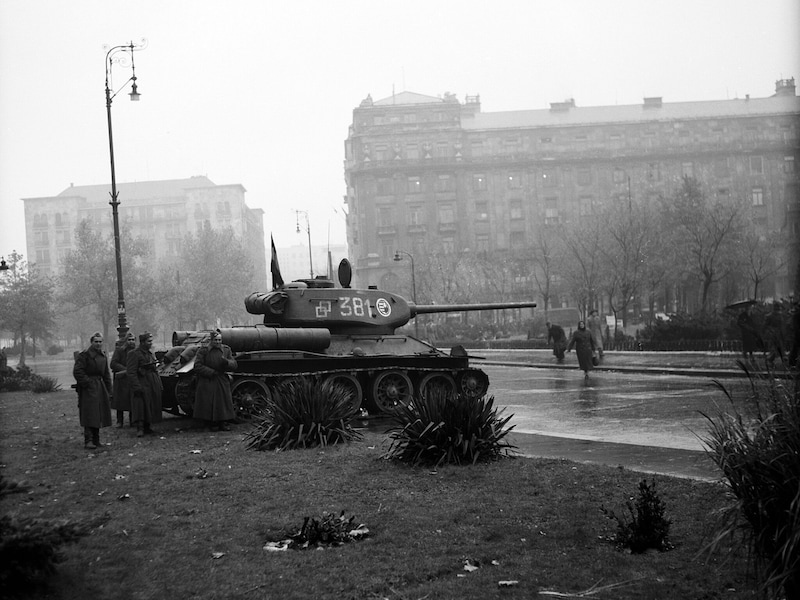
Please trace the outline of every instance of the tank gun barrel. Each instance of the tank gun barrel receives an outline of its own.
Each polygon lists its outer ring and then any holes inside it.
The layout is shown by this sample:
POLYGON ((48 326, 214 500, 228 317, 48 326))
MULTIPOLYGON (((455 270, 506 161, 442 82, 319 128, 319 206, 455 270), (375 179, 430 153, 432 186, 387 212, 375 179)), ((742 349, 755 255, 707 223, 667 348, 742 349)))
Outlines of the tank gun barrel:
POLYGON ((412 303, 408 303, 412 318, 418 314, 426 314, 451 312, 474 311, 490 310, 511 309, 534 308, 538 305, 534 302, 510 302, 506 303, 490 303, 466 304, 416 305, 412 303))

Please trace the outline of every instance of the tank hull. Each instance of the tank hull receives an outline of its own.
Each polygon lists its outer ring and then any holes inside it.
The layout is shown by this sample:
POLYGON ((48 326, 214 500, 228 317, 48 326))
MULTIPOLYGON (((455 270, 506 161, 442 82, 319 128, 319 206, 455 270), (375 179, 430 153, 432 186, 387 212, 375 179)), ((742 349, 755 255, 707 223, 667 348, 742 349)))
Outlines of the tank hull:
MULTIPOLYGON (((252 406, 262 402, 272 394, 277 384, 284 379, 301 376, 313 376, 325 379, 333 379, 351 392, 353 404, 374 414, 389 413, 406 404, 417 394, 425 394, 437 386, 475 396, 483 396, 488 388, 488 379, 483 372, 470 366, 470 358, 459 346, 447 353, 409 335, 331 335, 328 347, 323 349, 283 348, 236 352, 237 369, 230 374, 234 402, 240 414, 245 415, 252 406)), ((191 414, 193 402, 193 356, 183 364, 175 364, 162 370, 165 410, 179 414, 191 414)), ((171 352, 187 358, 187 352, 176 352, 171 352)))

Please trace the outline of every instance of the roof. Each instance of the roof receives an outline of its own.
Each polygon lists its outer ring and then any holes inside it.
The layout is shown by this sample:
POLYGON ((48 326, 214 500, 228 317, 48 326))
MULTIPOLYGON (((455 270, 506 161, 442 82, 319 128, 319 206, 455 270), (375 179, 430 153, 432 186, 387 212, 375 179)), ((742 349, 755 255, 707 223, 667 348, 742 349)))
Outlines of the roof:
MULTIPOLYGON (((153 199, 163 199, 173 197, 180 197, 185 195, 185 190, 203 188, 218 187, 205 176, 193 176, 187 179, 183 179, 121 183, 117 183, 117 190, 120 196, 130 199, 142 200, 153 199)), ((71 185, 59 194, 60 197, 80 197, 85 198, 90 202, 108 201, 110 194, 110 184, 77 186, 71 185)))
POLYGON ((442 98, 434 97, 407 91, 403 91, 383 99, 372 102, 374 106, 407 105, 412 104, 418 104, 441 103, 445 102, 442 98))
POLYGON ((528 127, 559 127, 577 125, 654 122, 714 118, 739 117, 773 115, 800 115, 800 96, 775 96, 766 98, 664 103, 659 106, 647 106, 643 104, 593 107, 570 107, 563 110, 555 110, 547 109, 476 113, 472 116, 462 113, 462 127, 466 130, 494 129, 528 127))

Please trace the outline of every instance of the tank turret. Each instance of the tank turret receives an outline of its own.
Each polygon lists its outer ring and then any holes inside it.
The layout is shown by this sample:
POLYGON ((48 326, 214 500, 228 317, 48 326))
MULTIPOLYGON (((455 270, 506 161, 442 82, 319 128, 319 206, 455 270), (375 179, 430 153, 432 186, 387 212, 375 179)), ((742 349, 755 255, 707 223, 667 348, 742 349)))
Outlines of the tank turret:
MULTIPOLYGON (((364 403, 370 411, 388 413, 437 387, 473 397, 485 396, 489 385, 487 374, 469 364, 470 357, 463 347, 457 346, 446 352, 414 337, 397 333, 398 329, 420 314, 507 309, 535 308, 535 302, 417 305, 396 294, 373 289, 350 288, 351 270, 346 258, 339 267, 340 288, 327 278, 296 280, 270 292, 252 293, 244 301, 249 314, 263 315, 263 324, 221 329, 222 341, 236 353, 237 369, 232 375, 232 389, 235 405, 243 411, 271 395, 275 384, 286 378, 311 375, 330 380, 348 389, 356 407, 364 403)), ((166 407, 170 400, 184 412, 191 412, 193 389, 192 371, 194 352, 211 331, 184 331, 173 334, 173 347, 165 356, 163 374, 166 407)))

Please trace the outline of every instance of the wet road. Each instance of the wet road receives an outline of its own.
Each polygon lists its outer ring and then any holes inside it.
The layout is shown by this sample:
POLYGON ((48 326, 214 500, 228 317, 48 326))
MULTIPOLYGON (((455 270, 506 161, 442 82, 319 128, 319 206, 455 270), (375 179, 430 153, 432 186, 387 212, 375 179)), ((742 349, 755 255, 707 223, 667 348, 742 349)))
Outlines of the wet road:
MULTIPOLYGON (((486 365, 480 365, 490 378, 489 394, 495 397, 496 404, 515 416, 511 421, 517 433, 530 433, 576 439, 689 450, 704 450, 699 436, 706 435, 707 423, 701 411, 713 416, 721 409, 727 409, 730 405, 723 393, 706 377, 608 372, 593 372, 585 382, 582 371, 486 365)), ((741 380, 726 380, 724 385, 741 399, 747 384, 741 380)))

